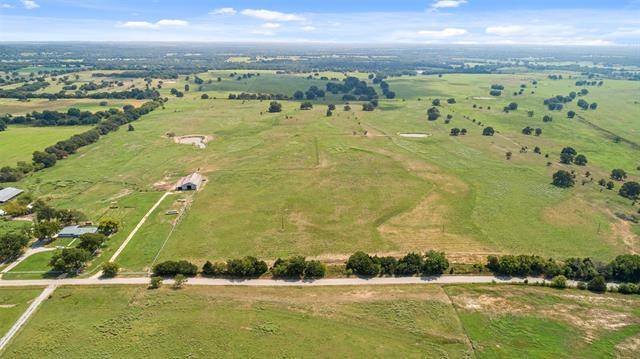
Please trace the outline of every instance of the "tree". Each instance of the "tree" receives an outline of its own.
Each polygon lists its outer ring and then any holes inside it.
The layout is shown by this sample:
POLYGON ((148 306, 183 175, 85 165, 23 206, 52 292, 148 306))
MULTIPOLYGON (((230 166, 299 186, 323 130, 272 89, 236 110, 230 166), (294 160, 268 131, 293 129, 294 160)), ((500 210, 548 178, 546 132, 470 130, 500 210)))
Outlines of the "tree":
POLYGON ((35 224, 33 233, 36 238, 40 240, 50 239, 59 232, 61 225, 56 221, 40 221, 35 224))
POLYGON ((343 109, 346 113, 347 112, 351 110, 351 108, 348 104, 344 106, 343 109))
POLYGON ((15 258, 19 256, 23 253, 25 247, 29 242, 29 238, 26 234, 22 233, 9 232, 2 235, 0 235, 0 261, 15 258))
POLYGON ((261 261, 254 257, 251 256, 247 256, 241 259, 232 259, 227 261, 226 273, 231 276, 238 277, 258 277, 267 272, 268 268, 267 264, 263 261, 261 261))
POLYGON ((540 136, 542 133, 542 129, 540 128, 536 128, 535 131, 535 136, 540 136))
POLYGON ((623 197, 633 200, 638 200, 640 197, 640 184, 637 182, 631 181, 623 184, 619 190, 619 194, 623 197))
POLYGON ((201 100, 202 99, 204 100, 209 99, 209 95, 205 93, 206 94, 202 94, 201 96, 201 100))
POLYGON ((90 253, 94 253, 103 246, 107 239, 106 235, 99 233, 85 233, 87 234, 82 234, 79 238, 78 248, 83 249, 90 253))
POLYGON ((326 272, 326 267, 322 262, 315 260, 310 260, 312 261, 307 261, 305 265, 304 276, 306 278, 321 278, 325 276, 326 272))
POLYGON ((131 124, 129 124, 128 127, 128 131, 131 132, 135 130, 134 126, 131 124))
POLYGON ((348 260, 347 259, 346 269, 351 271, 357 275, 368 276, 375 276, 380 272, 380 268, 378 264, 374 262, 373 258, 367 254, 361 251, 358 251, 350 256, 348 260))
POLYGON ((58 252, 53 255, 49 263, 53 270, 56 271, 71 274, 76 274, 82 270, 91 257, 90 252, 80 248, 64 248, 63 250, 58 252))
POLYGON ((40 165, 44 168, 48 168, 54 166, 57 160, 56 154, 52 154, 44 152, 39 151, 35 151, 33 154, 32 160, 34 164, 39 165, 40 165))
POLYGON ((606 291, 607 287, 605 279, 602 275, 597 275, 592 279, 588 282, 587 289, 591 291, 601 293, 606 291))
POLYGON ((370 102, 371 103, 364 103, 362 106, 362 110, 367 112, 374 111, 375 107, 375 105, 374 104, 370 102))
POLYGON ((440 106, 440 99, 435 99, 432 101, 432 105, 435 106, 440 106))
POLYGON ((313 108, 313 104, 310 102, 304 102, 300 104, 300 109, 303 110, 308 110, 313 108))
POLYGON ((543 122, 552 122, 553 120, 551 116, 549 115, 544 115, 543 118, 543 122))
POLYGON ((106 236, 110 236, 112 234, 117 232, 119 228, 119 226, 118 222, 112 219, 102 219, 99 223, 98 228, 98 232, 106 236))
POLYGON ((185 260, 179 261, 167 261, 159 263, 154 266, 153 271, 154 275, 159 276, 174 276, 180 274, 187 276, 195 276, 198 270, 197 266, 185 260))
POLYGON ((574 111, 571 110, 567 112, 567 116, 569 119, 573 119, 574 118, 576 114, 575 111, 574 111))
POLYGON ((453 136, 458 136, 460 133, 460 129, 458 128, 452 128, 450 132, 450 135, 453 136))
POLYGON ((423 267, 423 257, 416 253, 409 253, 399 260, 396 269, 396 274, 401 275, 415 275, 421 272, 423 267))
POLYGON ((117 263, 113 262, 107 262, 102 265, 102 276, 106 278, 111 278, 115 277, 120 269, 120 267, 117 263))
POLYGON ((268 109, 268 112, 273 113, 281 112, 282 110, 282 105, 279 103, 275 101, 272 101, 268 109))
POLYGON ((569 164, 573 163, 574 159, 574 158, 577 153, 572 147, 564 147, 561 152, 560 157, 560 162, 564 164, 569 164))
POLYGON ((184 89, 185 92, 187 92, 191 89, 190 88, 189 84, 185 84, 184 89))
POLYGON ((422 273, 425 275, 439 275, 443 273, 449 266, 449 262, 443 252, 429 251, 425 254, 425 258, 422 267, 422 273))
POLYGON ((627 176, 626 172, 622 169, 613 169, 611 172, 611 173, 610 177, 615 180, 620 181, 624 180, 627 176))
POLYGON ((174 278, 174 283, 172 287, 174 289, 181 289, 187 281, 188 280, 187 277, 182 274, 177 274, 174 278))
POLYGON ((553 174, 553 185, 558 186, 556 187, 566 188, 574 186, 575 182, 575 181, 572 175, 568 172, 564 170, 560 170, 553 174))
POLYGON ((440 114, 439 110, 435 107, 430 107, 427 112, 428 118, 429 121, 433 121, 437 120, 440 116, 440 114))
POLYGON ((482 134, 484 136, 493 136, 495 132, 495 130, 491 127, 489 126, 484 128, 482 134))
POLYGON ((610 277, 617 281, 628 282, 632 282, 636 283, 640 282, 640 255, 628 254, 624 254, 616 257, 613 261, 609 263, 607 270, 609 273, 610 277))
POLYGON ((580 154, 575 157, 574 162, 577 165, 581 166, 585 166, 587 163, 588 162, 586 156, 580 154))
POLYGON ((224 263, 219 262, 213 263, 209 261, 208 261, 203 265, 202 272, 204 275, 213 276, 220 276, 225 274, 226 272, 226 264, 224 263))
POLYGON ((304 99, 304 93, 301 91, 299 90, 294 93, 293 98, 296 100, 300 100, 304 99))

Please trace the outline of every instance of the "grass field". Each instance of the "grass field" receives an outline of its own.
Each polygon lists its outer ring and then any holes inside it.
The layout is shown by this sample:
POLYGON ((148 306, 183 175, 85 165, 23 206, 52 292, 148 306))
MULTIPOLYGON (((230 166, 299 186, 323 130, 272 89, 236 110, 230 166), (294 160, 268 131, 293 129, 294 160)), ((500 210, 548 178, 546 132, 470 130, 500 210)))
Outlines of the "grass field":
POLYGON ((0 289, 0 337, 4 336, 5 334, 13 324, 22 314, 27 308, 32 300, 36 298, 40 293, 41 289, 30 287, 26 288, 4 288, 0 289))
POLYGON ((486 358, 524 356, 530 358, 567 357, 603 358, 610 357, 631 358, 638 349, 637 339, 640 332, 640 303, 637 298, 614 295, 597 295, 575 290, 558 291, 550 289, 515 286, 417 286, 404 286, 291 288, 189 287, 178 291, 169 289, 149 290, 139 287, 90 287, 60 288, 43 305, 3 354, 6 358, 57 357, 77 358, 86 357, 249 357, 340 357, 368 355, 375 357, 409 357, 486 358))
MULTIPOLYGON (((197 169, 207 177, 206 186, 195 194, 186 214, 174 228, 162 210, 174 204, 168 199, 122 255, 126 268, 135 272, 147 268, 164 243, 159 259, 188 259, 200 264, 206 261, 254 254, 266 259, 298 254, 326 259, 342 259, 357 250, 391 254, 438 249, 461 258, 481 258, 490 253, 533 253, 553 257, 590 256, 604 260, 625 252, 640 250, 637 225, 617 219, 615 212, 631 214, 638 210, 617 194, 618 182, 614 191, 602 190, 596 180, 607 177, 612 168, 624 168, 633 180, 638 178, 637 150, 631 144, 639 127, 633 120, 639 111, 632 99, 640 90, 636 83, 611 80, 601 87, 591 87, 586 99, 600 103, 598 111, 577 111, 584 120, 566 118, 566 111, 552 112, 554 122, 542 123, 544 98, 573 91, 576 77, 559 81, 548 80, 545 73, 509 75, 458 75, 407 77, 387 79, 399 98, 382 101, 375 112, 362 112, 359 104, 352 104, 353 110, 345 113, 340 102, 332 117, 325 117, 326 107, 319 104, 309 111, 300 111, 296 102, 283 102, 283 113, 267 114, 268 101, 201 100, 199 91, 186 92, 184 98, 171 97, 165 109, 158 109, 135 123, 136 131, 112 133, 51 168, 24 179, 19 185, 62 206, 84 210, 93 219, 101 217, 114 199, 148 191, 158 196, 180 177, 197 169), (196 134, 213 136, 205 150, 175 143, 165 135, 171 132, 178 136, 196 134), (569 145, 590 159, 587 167, 559 165, 559 151, 569 145), (578 185, 571 189, 559 189, 551 185, 551 175, 560 168, 576 171, 578 185), (442 99, 441 119, 429 123, 425 113, 435 95, 442 99), (494 82, 507 86, 501 98, 487 100, 489 88, 494 82), (543 128, 542 136, 525 136, 520 131, 526 126, 543 128), (452 127, 468 128, 468 136, 448 136, 452 127), (519 110, 504 114, 501 108, 513 101, 519 103, 519 110), (483 126, 492 126, 499 132, 493 137, 481 136, 483 126), (402 138, 399 133, 428 133, 426 138, 402 138), (522 83, 527 86, 523 96, 512 96, 522 83), (613 142, 611 133, 617 134, 631 142, 613 142), (607 103, 617 92, 625 94, 621 99, 607 103), (581 184, 588 170, 594 179, 581 184), (455 97, 457 104, 449 105, 443 99, 455 97), (452 117, 450 125, 442 122, 449 113, 452 117), (541 147, 542 155, 532 153, 535 146, 541 147), (624 106, 628 111, 614 111, 614 106, 624 106), (505 159, 505 152, 513 152, 511 160, 505 159), (598 129, 584 121, 597 122, 598 129)), ((226 77, 211 84, 214 94, 232 90, 284 93, 320 80, 308 80, 303 76, 266 73, 243 82, 226 77)), ((186 81, 166 82, 161 92, 168 93, 172 86, 181 89, 186 81)), ((212 72, 200 75, 206 79, 225 74, 212 72)))
POLYGON ((34 151, 43 149, 56 143, 57 142, 68 138, 75 134, 85 131, 91 127, 85 126, 44 127, 9 126, 6 131, 0 131, 0 167, 7 166, 15 166, 16 162, 21 161, 30 162, 34 151))

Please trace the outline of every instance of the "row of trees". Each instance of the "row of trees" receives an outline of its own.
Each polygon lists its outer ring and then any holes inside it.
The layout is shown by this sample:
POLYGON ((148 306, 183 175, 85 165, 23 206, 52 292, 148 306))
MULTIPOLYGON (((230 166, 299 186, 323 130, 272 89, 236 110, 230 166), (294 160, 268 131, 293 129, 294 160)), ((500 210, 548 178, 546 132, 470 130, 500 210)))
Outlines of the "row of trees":
POLYGON ((155 100, 148 102, 137 108, 131 105, 124 106, 122 111, 110 111, 109 116, 104 118, 99 124, 92 129, 73 136, 66 140, 60 141, 54 145, 46 148, 44 151, 34 151, 32 158, 32 164, 20 163, 15 168, 9 167, 4 167, 0 169, 0 182, 12 182, 20 180, 25 175, 32 171, 37 171, 54 166, 58 160, 63 159, 69 155, 74 153, 80 148, 88 145, 97 141, 100 137, 117 130, 120 126, 134 121, 146 114, 163 105, 163 100, 155 100))
POLYGON ((62 112, 46 110, 42 112, 35 111, 25 115, 13 116, 10 114, 5 114, 4 116, 0 116, 0 122, 3 121, 8 124, 20 124, 36 126, 62 126, 85 125, 91 125, 96 124, 102 119, 114 114, 112 111, 100 111, 94 114, 88 111, 81 111, 76 108, 69 108, 66 112, 62 112))
POLYGON ((424 275, 429 276, 443 274, 449 267, 449 262, 443 252, 429 251, 423 255, 416 253, 410 253, 399 259, 389 256, 383 257, 371 256, 361 251, 358 251, 350 256, 346 264, 347 272, 362 276, 395 275, 401 276, 408 275, 424 275))
POLYGON ((599 262, 589 258, 570 258, 561 261, 550 258, 545 258, 535 255, 518 255, 488 256, 486 266, 489 270, 498 275, 525 277, 526 276, 544 276, 550 278, 560 275, 570 279, 582 281, 589 281, 601 275, 605 280, 640 283, 640 255, 631 254, 619 255, 608 263, 599 262))
POLYGON ((39 93, 20 91, 17 89, 0 89, 0 98, 14 98, 23 100, 33 98, 42 98, 51 100, 62 99, 76 99, 80 98, 99 99, 144 99, 156 99, 160 97, 160 95, 157 90, 148 88, 143 90, 135 88, 129 90, 108 92, 97 92, 88 94, 83 92, 66 93, 64 90, 57 93, 39 93))

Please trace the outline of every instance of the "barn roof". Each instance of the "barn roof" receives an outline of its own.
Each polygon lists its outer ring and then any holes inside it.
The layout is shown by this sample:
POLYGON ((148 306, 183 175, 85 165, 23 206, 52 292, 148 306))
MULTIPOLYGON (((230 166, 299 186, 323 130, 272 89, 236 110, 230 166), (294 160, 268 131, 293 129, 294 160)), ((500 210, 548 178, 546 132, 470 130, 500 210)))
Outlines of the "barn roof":
POLYGON ((177 187, 180 187, 186 184, 193 184, 197 186, 200 186, 202 182, 202 175, 196 172, 193 173, 180 179, 177 184, 177 187))
POLYGON ((0 203, 3 203, 8 201, 22 193, 23 193, 23 190, 11 187, 7 187, 5 188, 0 190, 0 203))
POLYGON ((91 233, 96 233, 98 229, 97 227, 81 227, 76 225, 74 226, 68 226, 63 228, 58 234, 59 237, 78 237, 84 234, 91 233))

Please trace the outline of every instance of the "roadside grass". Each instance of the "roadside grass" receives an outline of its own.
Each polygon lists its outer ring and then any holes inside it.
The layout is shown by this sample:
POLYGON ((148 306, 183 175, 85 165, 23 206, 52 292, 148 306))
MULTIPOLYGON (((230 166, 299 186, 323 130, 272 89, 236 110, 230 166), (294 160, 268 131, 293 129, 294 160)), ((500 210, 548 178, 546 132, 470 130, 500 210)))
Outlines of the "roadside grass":
POLYGON ((48 251, 34 254, 30 256, 7 273, 3 274, 2 279, 8 280, 29 279, 38 279, 56 277, 58 274, 50 272, 49 263, 55 251, 48 251))
POLYGON ((31 163, 32 155, 34 151, 41 151, 57 142, 68 138, 75 134, 88 130, 91 126, 37 127, 32 127, 13 125, 9 125, 5 131, 0 131, 0 167, 9 166, 15 166, 18 161, 23 161, 27 163, 31 163))
POLYGON ((150 291, 140 287, 121 286, 117 287, 63 287, 56 290, 51 299, 44 302, 39 310, 3 354, 8 358, 113 356, 136 357, 215 356, 219 357, 256 356, 283 357, 318 356, 357 356, 368 353, 381 357, 442 357, 463 358, 469 353, 463 334, 454 312, 437 286, 310 288, 278 288, 188 287, 180 291, 165 289, 150 291))
POLYGON ((598 358, 633 357, 637 352, 637 343, 633 344, 640 334, 640 299, 636 296, 625 296, 617 294, 601 295, 579 290, 556 290, 547 288, 524 286, 457 285, 443 287, 451 298, 464 327, 472 342, 479 358, 508 357, 516 356, 534 358, 563 357, 598 358))
POLYGON ((34 287, 23 287, 19 288, 0 288, 0 337, 4 336, 6 333, 27 308, 32 300, 38 296, 42 290, 34 287))

